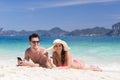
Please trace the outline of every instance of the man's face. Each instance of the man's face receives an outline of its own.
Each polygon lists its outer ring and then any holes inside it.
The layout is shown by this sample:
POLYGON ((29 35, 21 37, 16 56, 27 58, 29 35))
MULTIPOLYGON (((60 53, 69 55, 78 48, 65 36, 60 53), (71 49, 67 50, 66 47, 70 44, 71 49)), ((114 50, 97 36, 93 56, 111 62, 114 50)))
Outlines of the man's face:
POLYGON ((39 45, 39 38, 37 37, 33 38, 32 38, 30 42, 31 48, 36 49, 38 49, 39 45))

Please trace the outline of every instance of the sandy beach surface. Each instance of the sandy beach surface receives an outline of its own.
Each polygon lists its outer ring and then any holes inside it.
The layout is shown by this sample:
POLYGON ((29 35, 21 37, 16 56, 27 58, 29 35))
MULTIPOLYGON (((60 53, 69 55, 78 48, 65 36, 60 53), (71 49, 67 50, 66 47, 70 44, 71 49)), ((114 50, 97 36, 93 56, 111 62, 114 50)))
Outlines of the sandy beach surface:
POLYGON ((0 60, 0 80, 120 80, 120 71, 106 70, 104 70, 101 72, 86 70, 69 69, 57 69, 59 68, 48 69, 40 67, 19 67, 15 65, 18 64, 14 61, 7 61, 6 63, 0 60))

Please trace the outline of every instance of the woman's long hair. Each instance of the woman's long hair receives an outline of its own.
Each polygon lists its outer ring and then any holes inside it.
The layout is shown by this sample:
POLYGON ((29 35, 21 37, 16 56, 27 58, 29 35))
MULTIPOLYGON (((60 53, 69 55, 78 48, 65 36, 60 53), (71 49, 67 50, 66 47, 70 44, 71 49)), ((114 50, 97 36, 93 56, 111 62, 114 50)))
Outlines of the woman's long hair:
POLYGON ((64 46, 62 44, 62 49, 61 56, 61 60, 62 66, 65 62, 65 61, 66 53, 65 55, 66 51, 64 50, 64 46))

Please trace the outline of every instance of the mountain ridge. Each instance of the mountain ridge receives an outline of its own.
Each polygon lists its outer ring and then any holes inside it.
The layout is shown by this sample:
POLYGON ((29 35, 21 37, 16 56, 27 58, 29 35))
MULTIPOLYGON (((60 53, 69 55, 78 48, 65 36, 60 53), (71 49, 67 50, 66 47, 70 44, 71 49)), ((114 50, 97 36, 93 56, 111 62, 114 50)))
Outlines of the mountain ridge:
POLYGON ((49 30, 41 30, 29 31, 23 30, 19 31, 11 30, 4 31, 4 29, 2 28, 0 28, 0 36, 27 36, 33 33, 36 33, 40 35, 41 36, 120 36, 120 22, 116 23, 112 25, 112 29, 108 29, 103 27, 99 27, 97 26, 93 28, 89 28, 83 29, 79 30, 81 29, 77 29, 72 31, 67 31, 60 29, 62 28, 56 27, 55 27, 49 30))

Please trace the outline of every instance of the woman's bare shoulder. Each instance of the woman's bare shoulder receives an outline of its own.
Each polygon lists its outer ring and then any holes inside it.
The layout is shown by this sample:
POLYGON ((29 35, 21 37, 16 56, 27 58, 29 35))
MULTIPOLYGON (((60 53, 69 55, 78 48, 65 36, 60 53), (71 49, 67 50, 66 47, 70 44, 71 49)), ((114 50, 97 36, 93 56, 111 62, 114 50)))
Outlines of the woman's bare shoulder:
POLYGON ((65 53, 69 56, 71 56, 71 53, 68 51, 65 53))

